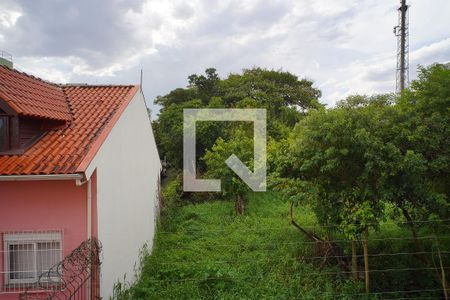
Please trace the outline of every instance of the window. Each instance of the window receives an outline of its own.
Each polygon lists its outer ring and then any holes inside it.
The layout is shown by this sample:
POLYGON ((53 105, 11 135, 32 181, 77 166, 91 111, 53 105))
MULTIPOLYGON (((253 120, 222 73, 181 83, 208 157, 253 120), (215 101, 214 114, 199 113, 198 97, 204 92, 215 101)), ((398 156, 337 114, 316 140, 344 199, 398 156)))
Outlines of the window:
MULTIPOLYGON (((5 278, 6 285, 26 284, 36 283, 40 275, 47 272, 56 264, 62 260, 62 244, 60 232, 45 232, 43 233, 22 233, 4 234, 4 246, 5 252, 4 256, 5 278)), ((59 280, 57 274, 50 274, 49 279, 54 282, 59 280)))
POLYGON ((0 116, 0 152, 9 150, 9 121, 8 123, 9 120, 7 116, 1 115, 0 116))

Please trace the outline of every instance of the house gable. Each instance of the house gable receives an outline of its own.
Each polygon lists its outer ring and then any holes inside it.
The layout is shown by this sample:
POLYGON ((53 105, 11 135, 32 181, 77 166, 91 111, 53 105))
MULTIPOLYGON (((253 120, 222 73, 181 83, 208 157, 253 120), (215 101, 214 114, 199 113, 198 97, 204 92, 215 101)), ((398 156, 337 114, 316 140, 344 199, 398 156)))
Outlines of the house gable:
POLYGON ((161 169, 160 160, 142 92, 138 92, 134 96, 116 122, 92 160, 86 168, 85 175, 87 179, 92 178, 91 174, 96 174, 97 201, 98 238, 102 241, 103 249, 102 277, 101 288, 103 297, 108 298, 116 282, 122 279, 125 273, 131 280, 134 274, 133 267, 139 260, 139 253, 145 243, 150 250, 155 229, 155 219, 158 213, 159 177, 161 169))
POLYGON ((0 83, 6 83, 0 86, 0 108, 7 117, 3 117, 8 127, 8 136, 0 143, 7 151, 0 152, 0 176, 19 175, 41 175, 82 173, 94 156, 119 117, 138 90, 139 86, 127 85, 64 85, 56 86, 31 76, 0 66, 0 83), (40 92, 26 93, 19 85, 39 87, 40 92), (50 100, 43 99, 47 93, 50 100), (48 107, 53 104, 53 110, 48 107))

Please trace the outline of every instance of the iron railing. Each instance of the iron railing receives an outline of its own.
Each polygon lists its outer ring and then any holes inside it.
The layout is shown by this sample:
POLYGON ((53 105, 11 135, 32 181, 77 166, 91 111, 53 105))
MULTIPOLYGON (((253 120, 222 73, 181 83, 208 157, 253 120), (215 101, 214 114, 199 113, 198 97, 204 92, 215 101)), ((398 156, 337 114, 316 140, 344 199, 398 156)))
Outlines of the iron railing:
POLYGON ((37 284, 28 288, 20 295, 19 299, 28 300, 47 300, 66 299, 95 300, 100 299, 100 284, 99 286, 101 260, 100 260, 101 244, 95 237, 85 241, 61 261, 46 272, 40 275, 37 284))

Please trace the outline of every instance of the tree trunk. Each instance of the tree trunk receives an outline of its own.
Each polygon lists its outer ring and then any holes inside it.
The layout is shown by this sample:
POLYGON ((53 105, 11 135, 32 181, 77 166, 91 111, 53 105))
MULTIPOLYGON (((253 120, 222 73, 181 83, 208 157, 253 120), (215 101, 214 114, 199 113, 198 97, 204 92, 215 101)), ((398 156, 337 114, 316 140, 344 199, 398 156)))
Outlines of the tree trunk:
POLYGON ((306 237, 312 241, 318 242, 317 241, 323 242, 324 240, 319 237, 313 233, 309 232, 300 226, 295 220, 293 214, 293 208, 294 204, 292 201, 290 204, 290 214, 291 224, 301 231, 306 237))
MULTIPOLYGON (((432 265, 430 261, 427 256, 423 253, 422 246, 418 237, 416 227, 412 218, 408 211, 404 208, 402 207, 401 209, 404 216, 411 231, 416 249, 417 254, 416 254, 422 262, 425 267, 433 266, 432 265)), ((442 282, 443 287, 448 286, 447 279, 446 281, 445 275, 442 277, 438 270, 437 271, 437 267, 433 273, 437 280, 442 282)), ((444 292, 448 293, 446 292, 448 291, 444 288, 444 292)), ((448 296, 447 294, 446 299, 447 300, 448 296)))
POLYGON ((365 290, 367 294, 370 293, 370 287, 369 282, 370 284, 369 275, 369 267, 368 248, 368 237, 369 233, 368 232, 368 228, 366 228, 364 234, 363 246, 364 254, 364 258, 365 278, 365 290))
POLYGON ((445 270, 442 259, 439 243, 436 238, 436 243, 438 251, 438 256, 440 265, 441 273, 441 282, 443 287, 444 297, 445 295, 445 300, 449 300, 448 287, 445 270))
POLYGON ((352 240, 352 272, 354 280, 357 281, 358 279, 358 272, 357 259, 357 255, 356 250, 357 252, 356 245, 356 240, 352 240))
POLYGON ((235 205, 235 211, 237 215, 243 215, 244 213, 244 200, 242 196, 243 195, 238 194, 236 198, 235 205))
MULTIPOLYGON (((404 216, 411 231, 417 254, 416 255, 420 260, 425 267, 431 267, 433 266, 428 258, 424 253, 421 243, 418 237, 417 231, 413 220, 409 213, 406 209, 402 207, 401 209, 404 216)), ((433 273, 437 280, 441 281, 443 279, 436 268, 433 273)), ((446 282, 442 282, 444 286, 449 284, 445 281, 446 282)))
POLYGON ((430 263, 427 257, 423 254, 423 250, 420 241, 419 242, 417 231, 415 227, 414 222, 408 211, 404 208, 401 208, 403 214, 411 231, 417 254, 416 254, 421 261, 425 266, 429 266, 431 264, 430 263))
POLYGON ((291 224, 301 231, 307 238, 315 243, 316 251, 317 255, 323 255, 324 259, 322 263, 322 267, 326 262, 330 255, 335 257, 340 267, 344 272, 349 273, 350 269, 348 259, 344 257, 342 248, 341 248, 334 242, 327 240, 321 238, 312 232, 310 232, 303 228, 295 221, 293 211, 294 204, 292 201, 290 204, 290 214, 291 224))

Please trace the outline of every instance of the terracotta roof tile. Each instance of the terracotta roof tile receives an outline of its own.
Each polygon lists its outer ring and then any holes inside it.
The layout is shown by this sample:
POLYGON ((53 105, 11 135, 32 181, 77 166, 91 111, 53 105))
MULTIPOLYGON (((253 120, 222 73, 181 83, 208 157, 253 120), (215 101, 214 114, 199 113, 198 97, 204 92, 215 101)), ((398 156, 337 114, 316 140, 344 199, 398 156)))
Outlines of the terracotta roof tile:
POLYGON ((58 86, 34 77, 0 65, 0 97, 15 111, 20 115, 68 121, 71 117, 69 106, 62 89, 58 86))
POLYGON ((138 86, 128 85, 107 85, 103 86, 77 85, 55 86, 30 76, 11 70, 7 73, 19 74, 11 81, 11 74, 5 74, 5 68, 0 67, 0 93, 7 93, 22 100, 18 102, 22 110, 26 108, 30 115, 43 114, 46 110, 48 118, 64 118, 68 120, 67 125, 62 128, 49 131, 22 155, 0 155, 0 175, 65 174, 70 174, 84 171, 116 121, 134 95, 138 90, 138 86), (49 99, 55 99, 61 96, 64 100, 65 105, 71 109, 64 112, 64 104, 55 105, 56 109, 49 111, 49 99), (18 87, 22 81, 24 85, 39 86, 39 92, 29 93, 18 87), (26 94, 30 99, 25 100, 20 94, 26 94), (14 82, 4 88, 4 82, 14 82), (18 91, 13 90, 16 86, 18 91), (29 112, 37 111, 33 114, 29 112))

